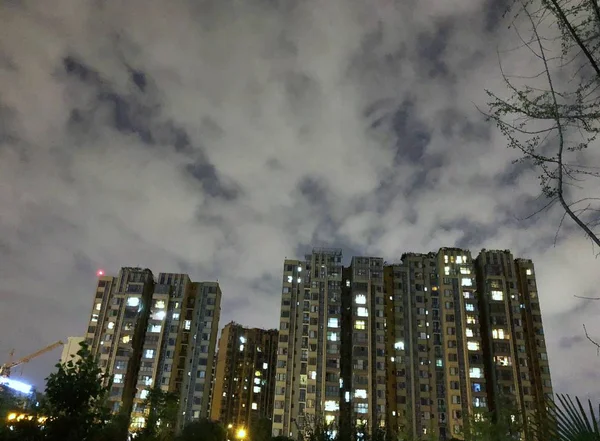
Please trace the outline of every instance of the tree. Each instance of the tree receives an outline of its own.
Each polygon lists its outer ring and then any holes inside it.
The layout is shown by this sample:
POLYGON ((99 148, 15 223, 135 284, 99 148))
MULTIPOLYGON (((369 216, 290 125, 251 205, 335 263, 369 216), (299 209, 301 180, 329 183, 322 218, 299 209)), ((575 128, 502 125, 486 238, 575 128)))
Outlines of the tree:
POLYGON ((226 441, 226 429, 219 423, 206 419, 203 420, 195 421, 184 426, 180 435, 176 439, 176 441, 226 441))
POLYGON ((535 167, 540 173, 541 194, 547 199, 542 209, 534 213, 530 217, 557 205, 561 207, 563 215, 558 228, 557 237, 565 217, 570 218, 592 243, 600 248, 600 197, 595 197, 599 183, 591 179, 600 177, 600 165, 582 162, 582 153, 590 147, 595 148, 600 127, 600 68, 598 61, 600 46, 600 8, 596 0, 516 0, 511 11, 515 12, 511 25, 526 51, 538 62, 539 71, 528 76, 522 73, 518 76, 506 74, 502 69, 503 79, 510 96, 504 99, 492 91, 487 91, 490 98, 488 118, 494 122, 507 139, 509 147, 519 150, 522 156, 518 161, 535 167))
POLYGON ((142 430, 138 439, 143 440, 168 440, 172 439, 175 433, 178 415, 178 396, 176 393, 163 391, 160 387, 155 387, 148 392, 144 405, 148 411, 148 416, 145 428, 142 430))
POLYGON ((110 410, 106 403, 112 383, 99 367, 96 360, 85 343, 81 343, 77 361, 70 360, 65 363, 56 365, 58 371, 47 377, 45 409, 48 417, 45 430, 48 441, 85 441, 92 440, 104 427, 110 419, 110 410))
POLYGON ((567 395, 556 395, 558 403, 548 402, 548 412, 541 419, 536 429, 536 435, 545 441, 600 441, 600 405, 597 412, 589 399, 587 403, 587 409, 578 398, 573 399, 567 395))
POLYGON ((249 437, 251 441, 270 441, 272 436, 272 421, 267 418, 260 418, 253 423, 250 427, 249 433, 249 437))

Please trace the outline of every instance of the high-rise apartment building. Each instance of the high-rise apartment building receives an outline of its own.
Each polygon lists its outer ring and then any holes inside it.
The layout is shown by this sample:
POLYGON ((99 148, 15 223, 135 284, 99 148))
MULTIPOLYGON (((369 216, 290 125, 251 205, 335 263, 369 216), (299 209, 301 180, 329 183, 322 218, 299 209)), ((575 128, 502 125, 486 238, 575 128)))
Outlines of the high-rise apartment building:
POLYGON ((231 425, 236 428, 252 428, 257 421, 264 418, 272 419, 275 384, 275 369, 277 358, 278 331, 255 328, 247 328, 232 321, 223 328, 219 342, 214 381, 211 410, 211 419, 222 423, 227 426, 231 425))
POLYGON ((526 416, 532 411, 545 409, 544 400, 551 397, 552 392, 532 262, 520 259, 514 260, 508 251, 483 251, 475 261, 469 251, 453 248, 442 248, 437 253, 419 254, 409 253, 402 256, 401 262, 385 268, 388 385, 387 392, 387 429, 389 433, 411 436, 433 435, 439 439, 460 438, 474 413, 493 411, 503 406, 507 409, 514 409, 526 416))
POLYGON ((487 367, 486 372, 490 409, 495 410, 507 405, 516 408, 523 417, 525 433, 528 438, 531 427, 530 418, 546 411, 547 400, 552 398, 552 387, 533 262, 525 259, 514 259, 510 251, 482 250, 477 259, 477 287, 482 313, 482 332, 485 337, 483 345, 487 367))
POLYGON ((445 439, 462 438, 470 422, 495 409, 513 410, 527 417, 536 411, 544 412, 546 400, 553 395, 532 261, 513 258, 509 251, 484 251, 474 260, 469 250, 442 247, 437 253, 405 253, 397 264, 386 265, 380 257, 354 257, 349 267, 343 268, 341 250, 316 249, 303 260, 284 260, 273 422, 273 435, 295 436, 308 424, 316 422, 330 423, 343 439, 350 439, 350 431, 366 422, 370 430, 377 426, 384 428, 390 436, 445 439))
POLYGON ((339 436, 346 436, 357 421, 379 424, 385 411, 385 306, 383 290, 383 259, 370 257, 354 257, 349 268, 343 268, 341 249, 316 249, 303 260, 284 260, 280 329, 273 422, 273 435, 295 435, 309 425, 322 422, 341 432, 339 436))
POLYGON ((94 355, 98 355, 102 369, 115 377, 109 400, 113 401, 113 410, 131 414, 133 427, 143 427, 145 423, 144 403, 149 389, 155 387, 178 393, 180 397, 180 423, 208 416, 208 401, 220 313, 221 290, 216 282, 193 283, 186 274, 160 273, 156 280, 150 270, 137 268, 122 268, 117 277, 99 276, 93 308, 86 338, 94 355))

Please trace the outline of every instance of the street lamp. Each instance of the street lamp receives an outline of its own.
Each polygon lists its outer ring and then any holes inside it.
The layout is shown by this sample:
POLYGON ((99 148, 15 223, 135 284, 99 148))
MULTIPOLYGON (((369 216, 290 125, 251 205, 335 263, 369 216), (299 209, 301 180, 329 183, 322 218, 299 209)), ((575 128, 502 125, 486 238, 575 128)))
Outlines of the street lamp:
POLYGON ((236 433, 238 439, 243 440, 246 436, 246 430, 244 428, 240 428, 239 430, 238 428, 237 435, 236 433))

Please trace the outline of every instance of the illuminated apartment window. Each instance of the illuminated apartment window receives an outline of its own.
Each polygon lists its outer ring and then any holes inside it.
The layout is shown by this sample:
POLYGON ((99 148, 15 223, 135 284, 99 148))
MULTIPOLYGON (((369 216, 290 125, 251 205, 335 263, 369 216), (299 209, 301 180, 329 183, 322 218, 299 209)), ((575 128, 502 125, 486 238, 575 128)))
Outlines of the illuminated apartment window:
POLYGON ((446 275, 450 275, 450 268, 449 266, 445 266, 444 269, 445 276, 446 275))
POLYGON ((126 335, 122 337, 122 343, 126 344, 130 342, 131 341, 131 337, 132 336, 126 335))
POLYGON ((152 319, 162 321, 166 316, 166 311, 162 310, 159 311, 153 314, 153 315, 152 319))
POLYGON ((474 334, 472 329, 470 328, 466 328, 465 333, 466 336, 469 337, 473 337, 474 334))
POLYGON ((336 401, 331 400, 329 401, 325 401, 325 411, 338 411, 339 409, 339 403, 336 401))
POLYGON ((470 268, 466 267, 461 267, 460 269, 460 273, 466 275, 471 274, 471 272, 470 268))
POLYGON ((293 276, 289 275, 291 276, 287 276, 287 279, 288 283, 292 283, 293 279, 293 276))
POLYGON ((297 269, 298 272, 301 272, 302 271, 302 267, 300 266, 298 266, 297 269))
POLYGON ((467 345, 468 350, 475 351, 479 350, 480 348, 480 346, 478 342, 474 341, 469 341, 468 340, 467 345))
POLYGON ((172 319, 175 320, 179 320, 180 316, 180 313, 178 313, 174 312, 172 315, 172 319))
POLYGON ((338 328, 339 326, 339 319, 337 318, 329 318, 328 321, 328 327, 333 328, 338 328))
POLYGON ((151 325, 150 332, 153 333, 159 333, 161 330, 161 325, 151 325))
POLYGON ((398 341, 394 344, 394 348, 397 350, 404 350, 405 347, 404 342, 405 341, 398 341))
POLYGON ((502 301, 503 299, 503 292, 501 291, 494 290, 492 291, 491 292, 491 296, 492 300, 498 301, 502 301))
POLYGON ((151 376, 145 376, 143 380, 144 380, 144 384, 147 386, 152 386, 153 382, 153 380, 151 376))
POLYGON ((259 386, 254 386, 253 388, 253 392, 255 393, 259 393, 261 389, 259 386))
POLYGON ((317 376, 317 372, 315 371, 311 371, 310 374, 310 376, 312 380, 316 380, 317 376))
POLYGON ((99 303, 95 305, 95 309, 99 311, 100 309, 101 311, 101 304, 99 303))
POLYGON ((239 339, 241 343, 246 343, 246 338, 244 336, 240 336, 239 339))
POLYGON ((128 297, 127 302, 127 306, 134 307, 138 306, 140 303, 140 298, 138 297, 128 297))
POLYGON ((469 377, 472 378, 482 378, 482 372, 481 368, 475 367, 471 367, 469 370, 469 377))
POLYGON ((504 329, 499 328, 497 329, 493 329, 492 332, 493 339, 504 339, 508 336, 505 336, 505 334, 504 329))
POLYGON ((359 398, 366 399, 367 397, 367 391, 364 389, 356 389, 354 394, 355 398, 359 398))
POLYGON ((252 403, 251 407, 253 411, 254 410, 257 410, 258 408, 258 407, 257 403, 252 403))
POLYGON ((147 359, 154 358, 154 350, 152 349, 146 349, 144 353, 144 358, 149 358, 147 359))
POLYGON ((338 341, 338 335, 336 332, 328 331, 327 334, 327 340, 330 341, 338 341))
POLYGON ((368 309, 365 307, 358 307, 357 310, 357 315, 360 317, 368 317, 368 309))
POLYGON ((475 308, 474 309, 474 304, 470 303, 466 303, 465 306, 466 311, 473 312, 475 308))
POLYGON ((355 298, 355 302, 356 304, 360 304, 362 305, 366 304, 367 300, 366 299, 366 295, 362 294, 357 294, 355 298))
POLYGON ((467 315, 466 320, 467 324, 477 324, 476 317, 472 315, 467 315))
POLYGON ((356 326, 354 326, 356 330, 362 330, 366 329, 366 322, 363 320, 356 320, 355 325, 356 326))
POLYGON ((190 330, 191 328, 191 320, 185 320, 184 323, 184 329, 186 330, 190 330))
POLYGON ((466 263, 466 258, 463 258, 463 256, 456 256, 456 263, 459 264, 466 263))
POLYGON ((472 286, 472 279, 470 278, 462 278, 462 286, 472 286))
MULTIPOLYGON (((335 416, 333 415, 327 415, 326 414, 325 419, 326 424, 333 424, 335 420, 335 416)), ((290 434, 291 436, 291 433, 290 434)))
POLYGON ((532 275, 532 270, 530 269, 526 269, 526 275, 532 275))
POLYGON ((164 309, 165 307, 165 301, 161 300, 160 300, 155 303, 155 308, 160 309, 164 309))
POLYGON ((244 351, 244 346, 245 348, 244 344, 241 344, 239 347, 239 351, 242 352, 244 351))
POLYGON ((115 323, 113 322, 109 322, 107 326, 108 329, 113 329, 115 325, 115 323))
POLYGON ((140 393, 140 399, 142 399, 142 400, 147 398, 149 391, 147 390, 142 390, 140 393))
POLYGON ((98 316, 99 318, 98 314, 92 314, 92 318, 91 321, 93 322, 97 322, 98 320, 98 316))
POLYGON ((511 366, 512 364, 511 358, 508 356, 496 356, 495 359, 497 365, 500 366, 511 366))
POLYGON ((115 384, 119 384, 123 382, 123 374, 115 374, 114 377, 114 382, 115 384))
POLYGON ((448 255, 444 255, 444 262, 446 263, 450 262, 449 261, 448 255))

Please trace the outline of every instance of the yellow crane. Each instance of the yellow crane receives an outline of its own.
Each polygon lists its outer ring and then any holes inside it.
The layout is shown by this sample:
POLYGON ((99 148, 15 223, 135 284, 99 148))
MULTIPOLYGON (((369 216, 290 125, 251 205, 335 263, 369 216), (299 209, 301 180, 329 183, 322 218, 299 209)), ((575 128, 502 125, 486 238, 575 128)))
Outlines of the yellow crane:
POLYGON ((33 359, 50 351, 65 344, 61 341, 58 341, 54 343, 27 356, 15 361, 10 361, 0 366, 0 377, 10 377, 11 369, 15 367, 28 362, 33 359))

